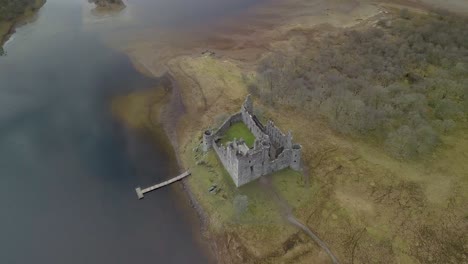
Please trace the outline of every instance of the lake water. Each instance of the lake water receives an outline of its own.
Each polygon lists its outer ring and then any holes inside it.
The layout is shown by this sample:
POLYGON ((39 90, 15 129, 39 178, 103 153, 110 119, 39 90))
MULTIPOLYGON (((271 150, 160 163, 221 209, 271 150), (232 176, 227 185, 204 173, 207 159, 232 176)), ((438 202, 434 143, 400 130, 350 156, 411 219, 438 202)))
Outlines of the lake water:
POLYGON ((242 10, 259 1, 251 0, 236 1, 226 0, 132 0, 127 9, 115 17, 95 18, 90 13, 90 5, 84 1, 70 0, 48 0, 33 23, 21 27, 5 47, 8 56, 0 58, 0 263, 10 264, 23 263, 101 263, 207 263, 208 259, 195 241, 196 227, 191 226, 187 213, 177 204, 173 186, 152 193, 143 200, 137 200, 134 188, 156 183, 170 176, 171 170, 165 152, 148 138, 130 133, 111 117, 109 110, 109 100, 113 95, 153 87, 159 80, 146 77, 137 72, 124 54, 120 54, 103 44, 100 35, 112 32, 125 32, 122 41, 131 39, 131 33, 155 26, 175 31, 193 25, 211 24, 219 18, 242 10))

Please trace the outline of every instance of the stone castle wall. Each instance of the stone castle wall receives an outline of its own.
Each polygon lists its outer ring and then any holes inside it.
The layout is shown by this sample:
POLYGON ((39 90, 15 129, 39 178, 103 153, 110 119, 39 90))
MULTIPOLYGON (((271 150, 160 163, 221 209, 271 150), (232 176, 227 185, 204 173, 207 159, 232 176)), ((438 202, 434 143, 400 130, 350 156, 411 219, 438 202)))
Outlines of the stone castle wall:
POLYGON ((290 134, 286 135, 282 133, 280 129, 276 127, 272 121, 268 121, 268 122, 265 128, 265 132, 270 138, 273 143, 277 146, 284 146, 285 150, 287 148, 291 148, 292 143, 292 139, 290 134))
MULTIPOLYGON (((239 174, 238 169, 238 160, 236 156, 236 151, 231 148, 230 146, 226 147, 220 146, 222 145, 213 144, 213 148, 217 154, 219 158, 219 159, 225 168, 231 176, 239 174)), ((236 179, 232 178, 236 184, 237 187, 238 185, 236 179)))
POLYGON ((214 134, 216 136, 220 136, 224 134, 234 123, 242 122, 243 119, 241 114, 240 112, 231 116, 225 121, 223 123, 216 131, 214 134))
POLYGON ((245 184, 258 178, 264 175, 264 160, 263 151, 256 151, 258 152, 250 153, 245 156, 238 157, 238 172, 239 172, 237 176, 238 180, 238 186, 245 184))
POLYGON ((205 131, 203 138, 203 148, 205 152, 212 147, 217 154, 221 162, 232 178, 236 186, 241 186, 262 176, 289 167, 296 170, 300 170, 301 149, 300 145, 293 145, 291 133, 285 135, 270 120, 265 128, 253 114, 253 106, 249 96, 246 101, 242 107, 240 112, 231 116, 213 133, 209 130, 205 131), (250 149, 246 146, 244 142, 239 141, 229 142, 226 147, 218 143, 218 139, 227 132, 232 125, 239 122, 243 122, 249 129, 256 138, 254 147, 250 149))
POLYGON ((253 118, 252 114, 248 112, 246 108, 244 107, 242 107, 241 112, 242 118, 242 122, 247 126, 254 136, 258 139, 262 138, 265 135, 261 128, 258 126, 257 125, 253 118))

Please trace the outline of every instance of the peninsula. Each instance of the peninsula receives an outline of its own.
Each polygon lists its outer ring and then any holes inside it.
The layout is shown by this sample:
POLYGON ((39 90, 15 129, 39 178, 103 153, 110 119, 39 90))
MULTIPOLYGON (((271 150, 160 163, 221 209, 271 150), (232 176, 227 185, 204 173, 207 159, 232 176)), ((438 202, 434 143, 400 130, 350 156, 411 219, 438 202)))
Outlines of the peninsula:
POLYGON ((303 1, 286 0, 253 8, 241 19, 226 21, 205 40, 178 39, 162 49, 158 42, 139 44, 127 49, 136 65, 155 75, 168 73, 174 81, 170 95, 165 91, 131 94, 113 106, 129 122, 151 123, 156 136, 163 134, 172 145, 180 168, 190 168, 192 176, 183 181, 187 193, 203 219, 207 237, 220 263, 327 263, 334 258, 301 227, 307 227, 323 240, 342 263, 463 263, 467 260, 468 239, 466 235, 468 194, 466 155, 468 148, 468 107, 467 98, 468 54, 467 7, 446 11, 434 10, 429 1, 367 1, 355 0, 332 2, 323 0, 303 1), (237 112, 249 93, 255 101, 255 109, 246 111, 260 121, 274 120, 277 126, 291 130, 296 142, 300 142, 300 172, 291 166, 260 177, 260 164, 253 161, 257 168, 243 165, 241 174, 228 164, 254 153, 259 136, 243 126, 244 122, 232 122, 218 135, 218 130, 234 119, 241 120, 237 112), (235 181, 239 175, 248 175, 246 181, 235 181), (227 157, 228 150, 236 156, 227 157))
POLYGON ((26 22, 35 15, 38 10, 45 4, 46 0, 21 0, 17 1, 5 0, 0 0, 0 55, 4 54, 2 46, 15 31, 15 27, 21 24, 26 22))

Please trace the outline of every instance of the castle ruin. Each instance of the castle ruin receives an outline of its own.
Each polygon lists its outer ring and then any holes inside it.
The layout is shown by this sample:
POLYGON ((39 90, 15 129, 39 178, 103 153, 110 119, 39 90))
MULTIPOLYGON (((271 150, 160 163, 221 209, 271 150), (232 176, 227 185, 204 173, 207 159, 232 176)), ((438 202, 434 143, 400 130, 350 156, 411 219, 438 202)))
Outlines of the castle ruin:
POLYGON ((269 120, 265 127, 254 114, 252 101, 249 94, 242 106, 240 112, 231 115, 216 131, 206 130, 203 135, 203 151, 207 151, 212 148, 217 154, 221 162, 232 178, 237 188, 260 177, 283 169, 289 167, 297 171, 301 170, 301 146, 298 144, 293 144, 291 132, 284 134, 269 120), (250 149, 242 139, 236 139, 224 145, 220 142, 223 136, 232 125, 240 122, 244 123, 255 137, 254 146, 250 149))

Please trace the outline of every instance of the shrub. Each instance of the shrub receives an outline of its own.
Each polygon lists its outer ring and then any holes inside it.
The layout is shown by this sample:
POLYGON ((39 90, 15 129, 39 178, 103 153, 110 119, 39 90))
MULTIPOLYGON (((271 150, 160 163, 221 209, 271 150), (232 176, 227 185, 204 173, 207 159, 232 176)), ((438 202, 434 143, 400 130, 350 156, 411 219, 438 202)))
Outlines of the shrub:
POLYGON ((310 114, 319 113, 327 117, 332 127, 341 133, 361 135, 371 135, 384 140, 388 150, 397 157, 414 157, 432 151, 438 143, 438 133, 445 133, 454 128, 457 122, 464 122, 468 113, 468 36, 468 18, 446 13, 436 13, 427 15, 413 14, 406 10, 402 10, 398 18, 378 24, 384 26, 360 31, 351 29, 336 32, 318 40, 312 40, 306 44, 304 50, 294 51, 284 51, 280 54, 273 53, 262 60, 258 69, 257 85, 249 87, 249 91, 259 96, 264 102, 273 106, 280 104, 291 106, 310 114), (427 136, 427 140, 420 139, 427 136))

